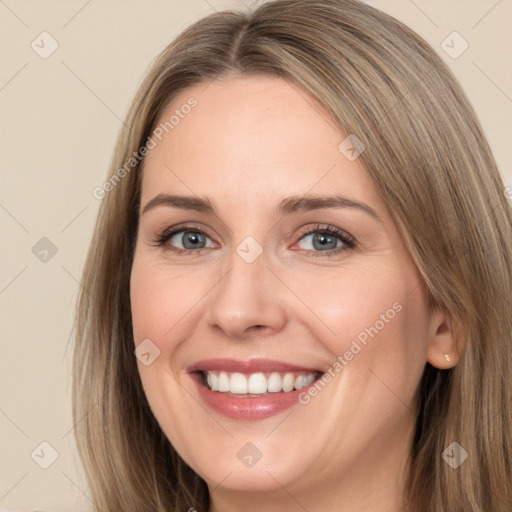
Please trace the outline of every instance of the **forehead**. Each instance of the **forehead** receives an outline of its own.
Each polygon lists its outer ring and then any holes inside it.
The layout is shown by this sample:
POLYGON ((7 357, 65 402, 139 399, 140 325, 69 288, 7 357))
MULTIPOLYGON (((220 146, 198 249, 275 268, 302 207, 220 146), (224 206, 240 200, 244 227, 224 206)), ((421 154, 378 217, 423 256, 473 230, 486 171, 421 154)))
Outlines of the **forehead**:
POLYGON ((299 195, 310 191, 316 193, 342 193, 379 203, 372 181, 358 159, 351 162, 339 148, 346 136, 335 124, 318 102, 297 86, 277 77, 261 76, 227 78, 193 85, 180 93, 165 110, 157 124, 158 134, 151 136, 156 145, 145 158, 143 184, 143 199, 165 190, 204 195, 216 194, 224 199, 235 196, 244 201, 271 200, 272 196, 299 195))

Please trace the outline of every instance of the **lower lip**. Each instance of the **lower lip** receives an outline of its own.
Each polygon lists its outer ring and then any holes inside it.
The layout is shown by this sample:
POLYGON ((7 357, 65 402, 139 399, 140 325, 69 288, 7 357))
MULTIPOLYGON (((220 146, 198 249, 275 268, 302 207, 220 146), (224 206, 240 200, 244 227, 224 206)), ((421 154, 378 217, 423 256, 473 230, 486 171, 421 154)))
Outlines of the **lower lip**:
POLYGON ((298 390, 287 392, 280 392, 269 396, 252 398, 248 397, 239 398, 230 396, 225 393, 212 391, 202 383, 202 375, 199 373, 190 373, 196 383, 200 395, 205 404, 215 411, 229 418, 244 420, 260 420, 277 414, 297 404, 299 395, 305 392, 314 385, 321 375, 310 384, 298 390))

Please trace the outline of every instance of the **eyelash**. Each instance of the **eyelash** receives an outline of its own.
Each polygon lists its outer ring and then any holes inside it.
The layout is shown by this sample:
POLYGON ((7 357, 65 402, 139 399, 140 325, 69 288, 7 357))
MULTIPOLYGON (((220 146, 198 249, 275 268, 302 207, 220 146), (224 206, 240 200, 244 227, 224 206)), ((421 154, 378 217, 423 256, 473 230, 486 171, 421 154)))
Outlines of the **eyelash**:
MULTIPOLYGON (((308 227, 300 234, 298 241, 300 241, 308 235, 318 233, 337 237, 344 245, 335 249, 322 251, 308 250, 304 250, 308 257, 331 256, 356 247, 355 239, 345 231, 333 226, 317 224, 314 228, 308 227)), ((166 229, 159 233, 153 240, 151 245, 157 247, 163 247, 175 235, 182 232, 185 233, 190 232, 203 234, 211 239, 203 230, 193 225, 187 225, 183 226, 178 226, 166 229)), ((182 249, 170 246, 168 249, 177 255, 199 255, 206 249, 211 248, 189 249, 182 249)))

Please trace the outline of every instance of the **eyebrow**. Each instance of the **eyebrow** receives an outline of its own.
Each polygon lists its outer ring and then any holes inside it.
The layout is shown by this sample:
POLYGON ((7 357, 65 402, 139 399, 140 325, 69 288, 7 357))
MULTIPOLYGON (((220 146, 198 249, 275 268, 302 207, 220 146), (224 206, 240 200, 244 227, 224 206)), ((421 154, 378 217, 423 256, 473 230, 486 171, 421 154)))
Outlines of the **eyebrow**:
MULTIPOLYGON (((380 222, 382 221, 375 211, 371 207, 364 203, 338 195, 326 196, 307 195, 305 196, 293 196, 283 199, 276 209, 276 215, 285 215, 325 208, 354 208, 364 212, 380 222)), ((173 207, 217 215, 215 207, 209 199, 195 196, 188 196, 164 194, 159 194, 145 204, 142 210, 141 215, 159 206, 173 207)))

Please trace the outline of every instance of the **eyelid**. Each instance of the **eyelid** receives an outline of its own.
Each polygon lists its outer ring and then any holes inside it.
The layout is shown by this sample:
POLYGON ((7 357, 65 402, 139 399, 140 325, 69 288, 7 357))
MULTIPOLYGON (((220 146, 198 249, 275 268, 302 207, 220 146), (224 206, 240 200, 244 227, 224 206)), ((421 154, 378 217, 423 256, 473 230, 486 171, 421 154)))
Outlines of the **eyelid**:
POLYGON ((337 227, 329 224, 324 224, 316 223, 314 224, 309 224, 300 229, 299 234, 299 239, 309 234, 317 232, 326 232, 337 236, 341 238, 344 238, 348 241, 355 244, 357 242, 355 237, 343 229, 337 227))
POLYGON ((211 236, 208 229, 201 225, 193 222, 186 223, 182 223, 171 226, 163 230, 160 235, 162 237, 178 233, 182 231, 187 232, 187 231, 198 232, 202 233, 206 235, 211 239, 215 238, 211 236))
POLYGON ((170 239, 177 234, 183 232, 198 232, 203 234, 210 239, 213 243, 218 244, 214 237, 209 234, 209 230, 204 227, 203 226, 193 222, 186 222, 171 226, 157 232, 149 243, 153 246, 158 248, 162 248, 175 253, 186 253, 190 254, 195 253, 200 253, 205 249, 212 249, 208 247, 196 249, 182 249, 178 247, 166 247, 170 239))
MULTIPOLYGON (((327 224, 314 223, 306 225, 299 229, 294 245, 304 239, 307 235, 318 233, 324 233, 336 237, 341 240, 344 246, 323 251, 302 249, 296 250, 306 253, 310 256, 328 256, 338 254, 349 249, 353 249, 356 245, 356 239, 351 234, 340 228, 327 224)), ((158 247, 166 248, 167 242, 175 235, 182 232, 199 232, 209 238, 213 243, 218 244, 215 239, 207 232, 210 231, 201 225, 193 222, 183 223, 171 226, 158 233, 155 237, 151 245, 158 247)), ((184 249, 172 246, 166 249, 173 253, 178 254, 198 255, 203 253, 206 249, 212 249, 212 247, 204 247, 196 249, 184 249)))
POLYGON ((307 236, 312 234, 321 233, 336 237, 342 242, 342 246, 337 248, 324 250, 292 249, 293 250, 302 252, 309 257, 323 257, 336 256, 348 250, 353 249, 358 245, 355 238, 351 234, 344 230, 333 225, 317 223, 313 225, 308 225, 301 228, 298 238, 293 245, 297 244, 307 236))

